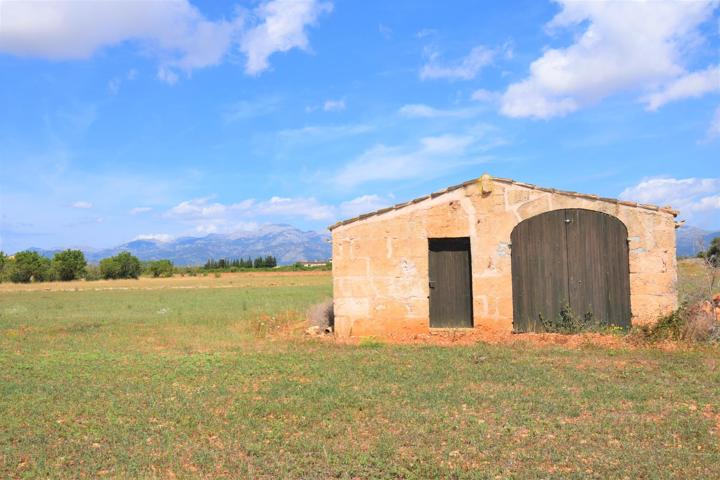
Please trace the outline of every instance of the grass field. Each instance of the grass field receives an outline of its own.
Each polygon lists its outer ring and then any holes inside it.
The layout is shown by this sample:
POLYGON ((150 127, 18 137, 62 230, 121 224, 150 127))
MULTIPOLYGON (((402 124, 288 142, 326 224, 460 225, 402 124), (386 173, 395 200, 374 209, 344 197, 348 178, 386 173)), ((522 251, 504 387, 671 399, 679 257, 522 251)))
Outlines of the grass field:
POLYGON ((198 478, 720 478, 720 350, 716 347, 685 347, 670 351, 646 348, 586 346, 574 349, 552 346, 474 344, 470 346, 386 345, 371 340, 353 346, 302 338, 297 332, 306 307, 331 295, 330 275, 270 275, 183 279, 20 286, 0 285, 0 477, 5 478, 198 478))

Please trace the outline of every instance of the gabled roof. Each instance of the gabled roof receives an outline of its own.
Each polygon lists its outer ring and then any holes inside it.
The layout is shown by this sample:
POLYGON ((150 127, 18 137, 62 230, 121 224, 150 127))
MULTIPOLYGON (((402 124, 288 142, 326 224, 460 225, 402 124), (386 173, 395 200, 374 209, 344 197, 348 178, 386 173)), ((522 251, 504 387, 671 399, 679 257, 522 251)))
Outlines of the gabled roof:
MULTIPOLYGON (((589 199, 655 211, 662 211, 677 216, 679 212, 668 206, 661 207, 651 204, 643 204, 635 202, 603 197, 592 194, 586 194, 570 191, 559 190, 516 181, 511 179, 492 177, 492 181, 512 185, 516 185, 536 190, 579 198, 589 199)), ((332 230, 340 226, 359 221, 374 216, 380 215, 387 212, 401 209, 407 206, 418 203, 427 199, 436 197, 455 190, 469 186, 478 182, 477 178, 455 185, 446 188, 396 205, 367 213, 348 219, 338 222, 328 227, 328 230, 332 230)))

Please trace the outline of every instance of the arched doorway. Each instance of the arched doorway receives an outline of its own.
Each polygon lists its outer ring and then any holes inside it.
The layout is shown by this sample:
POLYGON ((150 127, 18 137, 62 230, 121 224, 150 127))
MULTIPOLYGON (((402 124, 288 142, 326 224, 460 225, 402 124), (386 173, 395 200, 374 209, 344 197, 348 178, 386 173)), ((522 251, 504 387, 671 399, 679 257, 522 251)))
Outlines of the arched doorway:
POLYGON ((582 209, 564 209, 547 212, 524 220, 515 227, 511 235, 513 303, 513 329, 518 332, 544 331, 543 322, 571 313, 596 324, 629 327, 631 319, 627 230, 624 224, 617 218, 604 213, 582 209))

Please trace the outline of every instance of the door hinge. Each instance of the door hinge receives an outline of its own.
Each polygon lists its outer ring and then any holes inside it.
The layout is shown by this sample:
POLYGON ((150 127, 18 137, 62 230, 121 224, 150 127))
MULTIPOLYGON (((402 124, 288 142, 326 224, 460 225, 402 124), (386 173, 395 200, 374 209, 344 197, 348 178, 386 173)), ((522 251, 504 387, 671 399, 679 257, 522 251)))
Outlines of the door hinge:
POLYGON ((435 287, 435 281, 429 281, 429 288, 434 289, 435 287))

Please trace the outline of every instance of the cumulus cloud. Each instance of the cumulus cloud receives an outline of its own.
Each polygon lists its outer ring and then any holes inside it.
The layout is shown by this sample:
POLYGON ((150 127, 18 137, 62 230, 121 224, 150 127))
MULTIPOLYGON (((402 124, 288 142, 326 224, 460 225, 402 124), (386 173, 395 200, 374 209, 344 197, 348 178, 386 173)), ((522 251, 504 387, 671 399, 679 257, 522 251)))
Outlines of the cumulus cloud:
POLYGON ((645 203, 661 205, 669 205, 680 211, 680 216, 686 219, 690 222, 702 225, 709 224, 711 218, 715 219, 714 227, 717 227, 717 219, 720 214, 720 178, 685 178, 657 177, 643 180, 636 185, 627 188, 621 192, 620 198, 645 203))
POLYGON ((79 209, 89 209, 93 207, 92 203, 91 203, 87 201, 77 201, 72 204, 73 209, 74 208, 79 209))
POLYGON ((340 169, 333 178, 335 184, 345 187, 351 187, 368 182, 377 181, 398 180, 423 177, 428 178, 461 166, 482 163, 485 159, 477 155, 471 155, 478 140, 472 135, 458 135, 448 134, 439 136, 421 138, 418 144, 407 146, 388 146, 381 144, 375 146, 366 151, 340 169))
MULTIPOLYGON (((269 67, 268 59, 273 53, 297 48, 308 50, 309 44, 305 29, 307 25, 315 23, 318 14, 331 10, 330 4, 309 0, 271 0, 259 5, 249 19, 240 8, 228 19, 210 20, 186 0, 106 1, 91 1, 58 0, 51 2, 27 2, 15 1, 2 3, 2 27, 0 31, 0 51, 16 55, 59 60, 74 60, 87 59, 100 50, 128 42, 135 43, 143 54, 158 58, 159 64, 157 75, 160 80, 171 84, 178 81, 179 73, 220 64, 235 46, 247 55, 246 73, 255 75, 269 67)), ((108 87, 112 91, 119 87, 116 80, 108 87)))
POLYGON ((171 234, 155 233, 150 233, 148 234, 141 234, 136 236, 133 240, 147 240, 160 242, 165 243, 172 241, 174 238, 171 234))
POLYGON ((720 91, 720 65, 716 65, 700 71, 694 72, 684 75, 665 85, 659 90, 645 96, 643 100, 647 105, 647 110, 654 111, 667 103, 688 98, 699 97, 707 93, 720 91))
POLYGON ((440 59, 440 54, 436 49, 432 48, 426 49, 427 63, 420 69, 420 79, 433 79, 468 80, 475 78, 482 68, 492 63, 496 52, 483 46, 476 46, 466 56, 458 60, 447 63, 442 63, 440 59))
POLYGON ((710 0, 700 0, 692 2, 659 1, 605 2, 576 2, 569 0, 558 0, 562 9, 547 26, 548 32, 571 27, 581 27, 583 31, 570 46, 563 48, 550 48, 531 64, 529 77, 508 87, 501 100, 501 113, 511 117, 548 118, 565 115, 620 91, 657 89, 658 95, 647 104, 659 106, 666 101, 683 96, 691 96, 691 92, 704 89, 705 84, 692 76, 673 87, 673 82, 688 75, 682 64, 683 52, 699 37, 698 26, 710 18, 717 2, 710 0))
POLYGON ((709 127, 706 134, 706 138, 709 142, 720 138, 720 106, 716 108, 714 113, 713 118, 709 127))
MULTIPOLYGON (((265 200, 248 199, 235 203, 212 202, 210 197, 197 198, 181 202, 165 212, 165 217, 188 225, 197 233, 204 234, 230 232, 256 229, 260 223, 268 221, 286 221, 301 218, 312 221, 332 222, 339 219, 350 217, 378 209, 391 204, 391 196, 387 197, 378 195, 364 195, 334 205, 322 202, 313 197, 288 197, 274 196, 265 200)), ((147 234, 141 239, 162 240, 155 234, 147 234)))
POLYGON ((275 96, 269 96, 251 100, 242 100, 230 105, 225 109, 224 120, 228 123, 241 120, 245 120, 270 114, 276 111, 279 107, 282 101, 281 97, 275 96))
POLYGON ((494 92, 484 89, 478 89, 473 92, 470 99, 480 102, 485 103, 496 102, 499 97, 498 93, 494 92))
POLYGON ((408 104, 401 107, 398 112, 402 116, 409 118, 466 118, 471 117, 477 114, 479 110, 470 108, 446 109, 440 109, 423 104, 408 104))
POLYGON ((314 0, 273 0, 259 6, 254 12, 259 23, 243 34, 240 43, 240 50, 247 55, 245 70, 247 74, 256 75, 269 68, 269 57, 276 52, 284 52, 296 48, 307 51, 309 47, 309 42, 306 31, 306 26, 315 24, 320 15, 332 11, 332 4, 314 0))
POLYGON ((375 126, 364 124, 348 124, 344 125, 312 125, 299 128, 279 130, 278 134, 278 138, 295 143, 311 143, 316 142, 333 141, 345 137, 360 135, 374 130, 375 126))
POLYGON ((386 207, 392 205, 391 197, 384 197, 374 194, 369 195, 363 195, 348 201, 342 202, 339 207, 339 212, 341 217, 354 217, 366 213, 381 209, 386 207))
POLYGON ((238 219, 242 217, 271 216, 297 216, 313 220, 332 218, 332 209, 311 197, 301 197, 291 198, 274 196, 264 201, 257 201, 253 199, 247 199, 236 203, 226 204, 211 201, 211 197, 196 198, 179 203, 166 212, 166 217, 188 220, 221 220, 238 219))
POLYGON ((327 112, 341 111, 346 109, 345 100, 326 100, 323 105, 323 110, 327 112))
POLYGON ((146 213, 152 210, 152 208, 150 207, 136 207, 131 209, 129 212, 132 215, 136 215, 144 213, 146 213))

